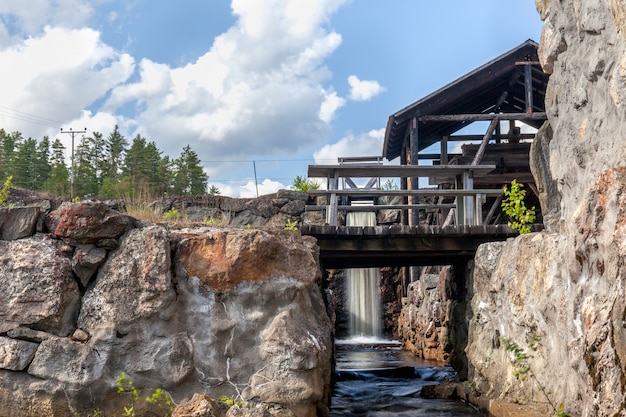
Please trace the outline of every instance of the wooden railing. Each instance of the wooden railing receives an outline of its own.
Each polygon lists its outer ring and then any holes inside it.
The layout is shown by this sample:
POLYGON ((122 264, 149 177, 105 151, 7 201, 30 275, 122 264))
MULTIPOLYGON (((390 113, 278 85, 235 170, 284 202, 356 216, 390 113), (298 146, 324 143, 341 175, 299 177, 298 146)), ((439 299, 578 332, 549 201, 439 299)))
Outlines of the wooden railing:
POLYGON ((308 178, 327 178, 327 190, 309 190, 309 196, 326 196, 326 205, 308 205, 306 210, 326 210, 326 223, 337 227, 338 211, 360 211, 394 209, 407 210, 415 210, 437 208, 454 210, 457 225, 476 225, 483 224, 483 213, 482 208, 487 196, 502 196, 502 189, 472 189, 473 178, 485 175, 494 169, 495 165, 470 165, 399 166, 364 164, 353 164, 349 165, 309 165, 308 178), (392 178, 451 177, 456 178, 456 189, 383 190, 376 188, 365 189, 361 188, 339 189, 339 178, 370 178, 372 177, 392 178), (415 197, 433 197, 434 202, 440 197, 455 197, 454 203, 439 204, 435 203, 422 204, 418 203, 380 205, 339 205, 339 197, 343 197, 360 198, 390 196, 410 197, 409 202, 415 197))

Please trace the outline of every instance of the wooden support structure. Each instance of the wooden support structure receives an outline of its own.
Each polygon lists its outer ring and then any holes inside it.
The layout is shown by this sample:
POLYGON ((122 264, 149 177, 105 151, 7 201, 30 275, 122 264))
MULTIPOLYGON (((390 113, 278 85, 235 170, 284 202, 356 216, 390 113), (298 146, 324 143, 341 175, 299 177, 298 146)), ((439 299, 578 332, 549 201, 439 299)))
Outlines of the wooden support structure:
MULTIPOLYGON (((310 165, 308 171, 308 178, 327 178, 329 186, 328 190, 309 190, 309 196, 327 196, 328 204, 326 208, 327 224, 337 227, 338 211, 346 207, 338 205, 339 197, 345 196, 356 198, 387 196, 396 196, 409 197, 411 203, 387 207, 383 205, 373 206, 379 209, 394 208, 408 209, 417 212, 421 209, 431 206, 427 204, 422 207, 419 203, 419 197, 436 197, 441 196, 456 197, 456 202, 452 205, 440 205, 439 208, 454 209, 457 214, 458 224, 482 224, 482 206, 486 195, 497 196, 502 193, 502 189, 472 189, 473 178, 484 176, 496 167, 492 165, 472 165, 468 166, 450 165, 414 166, 410 165, 400 166, 361 164, 349 165, 310 165), (419 189, 397 190, 363 189, 338 189, 339 178, 352 177, 382 177, 413 178, 428 177, 437 175, 458 177, 462 178, 461 189, 419 189)), ((319 206, 309 206, 309 209, 319 209, 319 206)))
POLYGON ((501 120, 518 120, 522 121, 527 120, 544 120, 548 118, 545 112, 534 112, 530 114, 526 113, 500 113, 478 114, 452 114, 430 115, 420 116, 418 119, 419 122, 464 122, 487 121, 497 118, 501 120))

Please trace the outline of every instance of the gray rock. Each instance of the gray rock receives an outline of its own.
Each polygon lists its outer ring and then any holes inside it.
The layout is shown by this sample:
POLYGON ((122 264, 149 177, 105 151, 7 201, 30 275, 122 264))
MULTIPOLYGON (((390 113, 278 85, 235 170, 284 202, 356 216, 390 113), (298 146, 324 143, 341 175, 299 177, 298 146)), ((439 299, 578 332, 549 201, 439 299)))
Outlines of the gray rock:
POLYGON ((100 266, 105 262, 107 253, 105 249, 97 247, 92 244, 90 245, 79 245, 74 252, 71 264, 74 272, 79 278, 84 288, 87 287, 91 279, 95 274, 100 266))
POLYGON ((16 371, 22 371, 30 364, 38 347, 37 343, 22 340, 18 340, 5 337, 0 337, 0 368, 16 371))
POLYGON ((123 326, 139 319, 166 314, 167 307, 176 299, 172 284, 170 268, 170 250, 167 232, 161 227, 154 226, 144 229, 134 229, 122 238, 118 249, 111 253, 105 264, 100 268, 94 285, 85 293, 78 321, 79 327, 91 333, 101 324, 112 323, 123 326))
POLYGON ((8 242, 0 240, 0 332, 5 332, 22 325, 62 336, 68 335, 75 327, 74 319, 79 306, 80 294, 71 270, 70 261, 59 251, 59 243, 43 235, 37 235, 33 237, 8 242))
POLYGON ((31 236, 35 233, 38 220, 40 216, 40 207, 29 206, 27 207, 0 207, 0 240, 15 240, 31 236))
POLYGON ((88 345, 66 339, 46 339, 39 346, 33 360, 28 369, 28 374, 44 379, 51 379, 65 383, 71 386, 86 386, 101 378, 103 374, 103 370, 107 357, 106 352, 97 351, 88 345))

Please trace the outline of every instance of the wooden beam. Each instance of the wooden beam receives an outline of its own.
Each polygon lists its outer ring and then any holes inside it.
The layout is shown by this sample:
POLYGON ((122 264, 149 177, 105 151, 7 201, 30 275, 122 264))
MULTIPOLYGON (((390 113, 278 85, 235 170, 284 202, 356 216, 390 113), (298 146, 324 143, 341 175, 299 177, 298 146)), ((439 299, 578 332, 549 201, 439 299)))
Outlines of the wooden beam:
POLYGON ((462 122, 483 121, 492 120, 497 117, 501 120, 544 120, 548 118, 545 112, 535 112, 533 113, 501 113, 479 114, 458 114, 436 115, 426 115, 418 118, 418 122, 462 122))
POLYGON ((486 132, 471 164, 474 166, 479 164, 482 159, 485 152, 486 147, 496 127, 499 123, 499 117, 495 117, 491 122, 486 132))

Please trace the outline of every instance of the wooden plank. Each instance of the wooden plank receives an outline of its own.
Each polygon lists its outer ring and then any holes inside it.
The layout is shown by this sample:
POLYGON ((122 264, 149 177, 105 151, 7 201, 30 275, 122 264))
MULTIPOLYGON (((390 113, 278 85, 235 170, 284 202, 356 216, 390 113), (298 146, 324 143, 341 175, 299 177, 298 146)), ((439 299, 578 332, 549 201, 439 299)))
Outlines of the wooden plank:
POLYGON ((349 165, 309 165, 307 176, 310 178, 330 178, 336 172, 339 177, 371 178, 372 176, 385 178, 390 177, 400 178, 421 177, 448 176, 455 176, 460 175, 464 172, 471 171, 475 178, 486 175, 490 172, 495 169, 495 165, 481 165, 471 166, 449 165, 421 165, 417 166, 407 165, 379 165, 357 164, 351 164, 349 165))
POLYGON ((474 121, 485 121, 492 120, 497 117, 501 120, 547 120, 547 116, 545 112, 535 112, 533 113, 506 113, 474 114, 455 114, 433 115, 427 115, 417 118, 421 122, 461 122, 465 121, 469 122, 474 121))
POLYGON ((307 192, 311 196, 321 196, 333 194, 340 196, 369 197, 382 196, 457 196, 474 196, 477 194, 483 194, 491 196, 497 196, 503 193, 502 188, 494 188, 490 189, 431 189, 409 190, 382 190, 374 189, 370 190, 358 189, 330 190, 311 190, 307 192))
MULTIPOLYGON (((339 205, 337 209, 348 211, 369 211, 388 210, 417 209, 446 209, 455 208, 457 204, 451 203, 446 203, 444 204, 421 204, 413 205, 409 204, 389 205, 371 205, 357 206, 339 205)), ((314 205, 309 205, 305 206, 305 211, 316 211, 325 210, 328 206, 314 205)))

